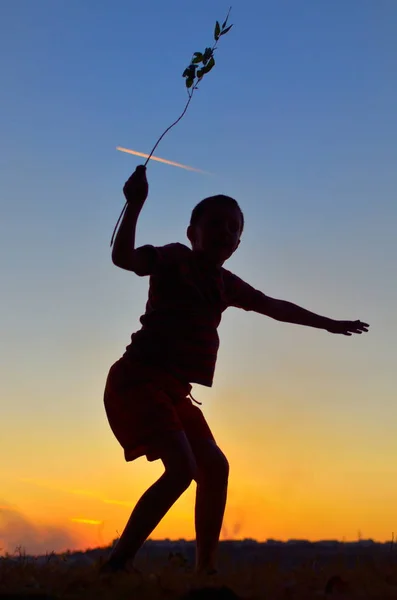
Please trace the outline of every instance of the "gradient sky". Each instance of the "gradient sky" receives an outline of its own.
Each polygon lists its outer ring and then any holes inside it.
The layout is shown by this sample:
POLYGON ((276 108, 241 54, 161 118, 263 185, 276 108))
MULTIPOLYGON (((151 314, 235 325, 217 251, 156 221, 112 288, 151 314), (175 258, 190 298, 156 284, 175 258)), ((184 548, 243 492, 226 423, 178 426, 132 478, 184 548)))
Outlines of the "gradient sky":
MULTIPOLYGON (((221 346, 213 389, 194 386, 193 391, 231 465, 229 502, 223 537, 336 539, 366 537, 387 541, 397 526, 396 346, 397 262, 397 120, 396 113, 397 3, 393 0, 278 1, 235 0, 231 17, 234 28, 219 44, 216 67, 204 80, 183 121, 162 140, 156 155, 210 172, 211 176, 153 162, 148 167, 150 195, 138 225, 137 244, 183 242, 192 206, 208 194, 225 193, 238 198, 247 219, 243 242, 226 267, 266 293, 336 319, 362 319, 372 325, 369 334, 346 338, 229 308, 220 326, 221 346)), ((1 317, 0 547, 12 551, 18 543, 35 552, 79 548, 110 542, 121 531, 137 499, 162 471, 160 463, 149 464, 144 458, 128 465, 107 423, 103 405, 103 389, 109 367, 122 354, 145 306, 148 282, 111 265, 109 241, 123 204, 122 185, 142 159, 116 151, 116 145, 148 153, 159 135, 180 113, 187 98, 181 74, 193 54, 211 43, 214 21, 223 18, 230 5, 215 0, 169 2, 5 0, 0 4, 0 88, 1 317)), ((152 538, 193 538, 193 485, 155 531, 152 538)))

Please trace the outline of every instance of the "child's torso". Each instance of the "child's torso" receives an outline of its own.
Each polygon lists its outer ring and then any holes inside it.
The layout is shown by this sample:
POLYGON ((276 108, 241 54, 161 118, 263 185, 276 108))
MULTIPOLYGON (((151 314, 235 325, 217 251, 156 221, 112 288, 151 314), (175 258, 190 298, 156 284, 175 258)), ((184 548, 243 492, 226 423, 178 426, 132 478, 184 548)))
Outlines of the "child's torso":
POLYGON ((151 276, 146 312, 140 319, 142 327, 138 332, 132 335, 131 342, 126 351, 126 356, 135 356, 152 364, 157 364, 167 368, 180 378, 190 382, 210 386, 212 385, 219 343, 217 328, 220 324, 222 313, 227 306, 225 296, 223 270, 215 267, 210 268, 193 253, 189 252, 184 259, 151 276))

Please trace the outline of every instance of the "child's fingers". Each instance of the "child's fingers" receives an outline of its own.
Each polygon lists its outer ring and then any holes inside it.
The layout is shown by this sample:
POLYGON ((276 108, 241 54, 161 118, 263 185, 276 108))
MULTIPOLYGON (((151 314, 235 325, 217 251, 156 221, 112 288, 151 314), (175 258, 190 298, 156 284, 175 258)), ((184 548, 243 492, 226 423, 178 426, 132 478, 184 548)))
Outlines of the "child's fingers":
POLYGON ((127 181, 125 183, 123 187, 123 192, 126 198, 127 202, 131 202, 136 201, 144 202, 147 197, 148 193, 148 182, 146 176, 146 167, 143 165, 138 165, 127 181))
POLYGON ((132 173, 128 179, 125 184, 125 187, 132 187, 136 185, 141 185, 142 183, 146 184, 147 183, 146 174, 146 169, 147 168, 142 165, 137 167, 135 171, 132 173))
POLYGON ((143 166, 145 165, 138 165, 135 170, 131 175, 128 180, 128 181, 132 180, 132 181, 138 178, 140 179, 146 177, 146 167, 143 166))
POLYGON ((139 180, 147 178, 146 177, 146 167, 143 165, 138 165, 135 170, 132 174, 131 177, 141 179, 139 180))

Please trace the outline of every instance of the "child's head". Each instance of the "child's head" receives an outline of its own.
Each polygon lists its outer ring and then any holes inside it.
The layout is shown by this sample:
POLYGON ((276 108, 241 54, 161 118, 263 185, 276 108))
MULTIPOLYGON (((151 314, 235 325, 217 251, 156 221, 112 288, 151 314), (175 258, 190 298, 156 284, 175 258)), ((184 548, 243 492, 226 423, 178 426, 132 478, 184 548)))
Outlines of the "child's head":
POLYGON ((193 251, 199 251, 205 254, 211 261, 218 265, 222 265, 235 251, 240 243, 240 239, 244 224, 244 217, 240 207, 235 199, 224 195, 217 195, 203 199, 193 210, 189 226, 187 230, 187 235, 192 245, 193 251))

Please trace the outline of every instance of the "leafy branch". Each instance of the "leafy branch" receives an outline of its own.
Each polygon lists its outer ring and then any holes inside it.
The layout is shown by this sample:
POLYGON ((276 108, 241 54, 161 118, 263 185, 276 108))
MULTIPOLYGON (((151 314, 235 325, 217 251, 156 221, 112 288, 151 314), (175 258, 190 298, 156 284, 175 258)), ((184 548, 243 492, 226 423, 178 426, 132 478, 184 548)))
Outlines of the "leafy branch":
MULTIPOLYGON (((185 79, 185 83, 187 91, 188 99, 183 111, 176 121, 173 122, 162 134, 157 141, 150 153, 145 163, 146 166, 160 142, 166 134, 171 129, 183 118, 189 106, 195 92, 198 88, 198 84, 203 80, 204 76, 212 70, 215 65, 214 53, 220 38, 229 32, 233 25, 228 25, 228 20, 231 10, 231 6, 222 25, 216 20, 214 31, 214 43, 212 47, 206 47, 204 52, 195 52, 189 65, 184 71, 182 75, 185 79)), ((128 202, 126 202, 114 229, 110 244, 111 247, 120 221, 126 209, 128 202)))
POLYGON ((217 20, 214 29, 214 38, 215 42, 213 46, 205 48, 204 52, 195 52, 189 65, 184 71, 182 75, 185 79, 185 83, 188 95, 188 99, 183 111, 176 121, 171 124, 163 133, 159 138, 150 153, 145 163, 145 167, 165 134, 171 129, 182 119, 186 112, 193 97, 194 91, 198 89, 198 84, 203 80, 204 76, 212 70, 215 65, 214 53, 221 37, 229 32, 233 25, 227 25, 231 9, 231 6, 222 25, 217 20))

